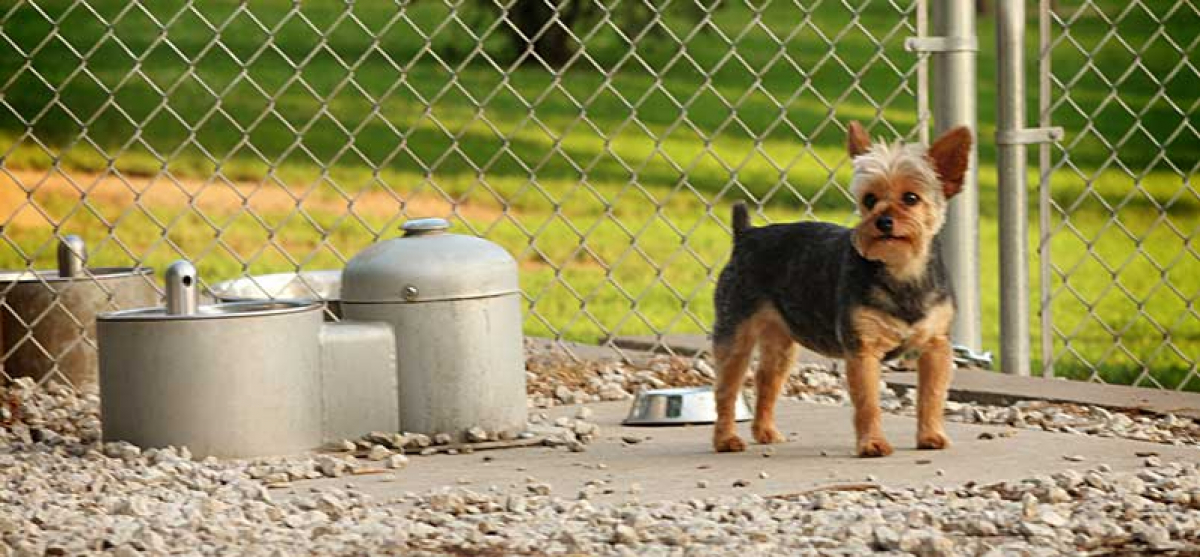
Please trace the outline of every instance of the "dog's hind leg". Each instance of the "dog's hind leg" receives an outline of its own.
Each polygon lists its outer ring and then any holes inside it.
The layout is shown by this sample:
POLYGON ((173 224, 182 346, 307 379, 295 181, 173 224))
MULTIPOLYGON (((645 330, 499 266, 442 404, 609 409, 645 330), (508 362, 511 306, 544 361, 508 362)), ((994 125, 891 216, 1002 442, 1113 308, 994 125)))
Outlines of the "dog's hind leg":
POLYGON ((786 324, 773 312, 763 312, 759 318, 761 324, 758 336, 760 361, 756 373, 756 406, 752 432, 755 440, 760 443, 767 444, 783 442, 787 439, 777 430, 775 423, 774 408, 797 353, 797 345, 792 338, 786 324))
POLYGON ((718 452, 738 452, 746 450, 746 443, 736 434, 735 407, 748 367, 755 340, 753 321, 746 320, 736 327, 734 333, 727 338, 715 338, 713 351, 717 367, 717 373, 715 389, 717 414, 713 435, 713 447, 718 452))

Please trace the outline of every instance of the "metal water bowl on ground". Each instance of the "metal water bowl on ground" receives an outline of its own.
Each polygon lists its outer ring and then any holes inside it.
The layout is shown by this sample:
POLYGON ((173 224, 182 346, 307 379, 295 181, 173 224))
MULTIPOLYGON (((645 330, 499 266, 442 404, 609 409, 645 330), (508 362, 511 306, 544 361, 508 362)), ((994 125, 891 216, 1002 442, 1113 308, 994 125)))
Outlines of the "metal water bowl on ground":
POLYGON ((219 302, 261 301, 283 299, 323 301, 332 315, 339 318, 342 316, 340 299, 341 289, 341 270, 317 270, 294 273, 285 273, 251 276, 224 281, 211 286, 209 290, 210 296, 219 302))
POLYGON ((373 430, 394 431, 398 430, 394 340, 389 325, 382 323, 325 323, 320 302, 290 300, 237 302, 204 306, 198 304, 196 269, 188 262, 178 262, 166 271, 167 306, 106 313, 98 317, 102 419, 105 439, 127 441, 143 447, 186 446, 197 456, 246 457, 295 453, 314 449, 325 441, 360 436, 373 430))
POLYGON ((86 389, 96 385, 98 369, 95 318, 101 312, 154 305, 159 297, 153 283, 152 270, 140 267, 87 268, 86 245, 78 236, 67 236, 58 247, 58 270, 0 271, 0 367, 9 377, 30 377, 37 381, 45 380, 56 371, 73 386, 86 389))
MULTIPOLYGON (((629 413, 623 424, 628 425, 649 426, 710 424, 716 421, 716 409, 714 392, 711 386, 657 389, 642 391, 636 396, 629 413)), ((751 419, 751 414, 740 391, 735 404, 735 421, 746 421, 751 419)))

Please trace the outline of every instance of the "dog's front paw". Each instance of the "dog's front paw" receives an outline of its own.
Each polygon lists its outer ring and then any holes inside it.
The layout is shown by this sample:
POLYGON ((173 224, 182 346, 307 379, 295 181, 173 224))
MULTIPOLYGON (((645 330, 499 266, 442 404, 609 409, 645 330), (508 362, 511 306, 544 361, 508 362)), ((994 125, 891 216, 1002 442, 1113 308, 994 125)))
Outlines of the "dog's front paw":
POLYGON ((947 448, 950 444, 949 438, 943 432, 937 432, 933 433, 927 433, 918 435, 917 448, 924 450, 939 450, 947 448))
POLYGON ((786 437, 779 432, 774 426, 768 426, 758 427, 756 424, 752 429, 753 436, 758 443, 767 444, 781 443, 786 441, 786 437))
POLYGON ((858 455, 865 458, 872 457, 882 457, 887 456, 893 453, 893 448, 886 440, 881 437, 869 437, 862 440, 858 443, 858 455))
POLYGON ((747 444, 738 436, 736 434, 720 438, 714 438, 714 449, 718 452, 741 452, 746 450, 747 444))

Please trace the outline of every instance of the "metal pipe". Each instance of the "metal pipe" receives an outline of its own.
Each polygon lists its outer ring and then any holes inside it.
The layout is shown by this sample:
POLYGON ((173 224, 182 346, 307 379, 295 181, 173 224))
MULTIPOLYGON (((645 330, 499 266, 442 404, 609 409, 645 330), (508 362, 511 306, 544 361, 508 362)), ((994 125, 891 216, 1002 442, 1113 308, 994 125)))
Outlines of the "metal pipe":
MULTIPOLYGON (((927 145, 931 142, 929 125, 932 118, 930 106, 929 61, 927 56, 919 56, 917 60, 917 119, 918 141, 927 145)), ((929 27, 928 6, 927 0, 917 0, 916 7, 916 37, 923 37, 928 36, 929 27)))
MULTIPOLYGON (((942 249, 956 293, 957 313, 952 330, 953 342, 979 352, 982 346, 979 271, 977 145, 973 145, 970 162, 961 193, 950 204, 942 249)), ((976 105, 976 53, 974 49, 959 47, 932 53, 932 63, 935 136, 961 124, 977 130, 976 105)), ((975 5, 972 0, 944 0, 932 2, 932 33, 956 45, 973 44, 976 39, 975 5)))
POLYGON ((83 239, 76 235, 68 235, 63 238, 57 249, 57 259, 59 276, 63 278, 79 277, 83 275, 87 265, 87 256, 86 245, 83 239))
MULTIPOLYGON (((1042 375, 1046 377, 1054 377, 1054 359, 1053 326, 1051 307, 1052 281, 1051 252, 1050 240, 1051 234, 1051 198, 1050 194, 1051 144, 1044 143, 1039 146, 1040 181, 1039 186, 1039 254, 1040 298, 1039 311, 1040 315, 1042 375)), ((1051 104, 1050 7, 1051 0, 1039 0, 1039 126, 1045 128, 1051 125, 1051 104)))
POLYGON ((166 314, 171 315, 188 315, 195 314, 198 309, 198 281, 196 268, 187 260, 180 260, 169 266, 165 274, 166 300, 166 314))
POLYGON ((997 81, 998 95, 996 107, 997 137, 997 170, 999 206, 1000 298, 1000 353, 1002 370, 1009 374, 1027 376, 1030 372, 1029 296, 1028 241, 1029 236, 1026 178, 1026 147, 1022 142, 1001 139, 1014 136, 1025 129, 1025 108, 1024 43, 1025 9, 1023 1, 1002 1, 995 4, 996 11, 997 81))

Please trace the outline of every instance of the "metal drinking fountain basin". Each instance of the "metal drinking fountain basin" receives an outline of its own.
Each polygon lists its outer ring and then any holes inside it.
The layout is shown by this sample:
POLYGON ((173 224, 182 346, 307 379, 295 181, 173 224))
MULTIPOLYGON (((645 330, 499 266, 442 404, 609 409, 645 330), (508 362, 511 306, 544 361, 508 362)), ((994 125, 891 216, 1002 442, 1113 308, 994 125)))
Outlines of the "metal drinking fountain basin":
POLYGON ((78 388, 89 389, 97 384, 98 357, 96 346, 95 318, 101 312, 153 305, 158 299, 158 293, 154 287, 151 269, 140 267, 88 268, 86 246, 79 236, 66 236, 57 250, 58 270, 0 271, 0 342, 0 366, 10 377, 30 377, 40 382, 57 371, 59 376, 78 388))
POLYGON ((104 435, 107 440, 124 440, 144 447, 185 446, 200 456, 245 457, 295 453, 313 449, 328 440, 359 436, 373 430, 398 430, 394 342, 390 326, 382 323, 324 323, 321 303, 310 301, 237 302, 205 306, 198 305, 198 280, 193 265, 179 261, 167 270, 167 307, 130 310, 100 315, 97 326, 100 348, 100 381, 104 435))

